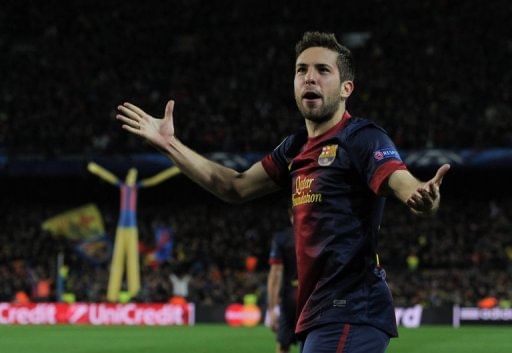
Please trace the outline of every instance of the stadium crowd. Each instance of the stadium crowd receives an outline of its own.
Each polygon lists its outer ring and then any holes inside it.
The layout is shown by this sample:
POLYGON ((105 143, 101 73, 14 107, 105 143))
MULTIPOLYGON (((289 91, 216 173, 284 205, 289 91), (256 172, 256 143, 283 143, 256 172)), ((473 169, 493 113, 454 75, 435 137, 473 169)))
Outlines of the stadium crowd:
POLYGON ((269 151, 301 123, 291 94, 294 58, 293 45, 305 30, 317 29, 334 31, 353 50, 356 64, 356 91, 348 105, 353 114, 375 119, 388 130, 399 147, 405 149, 432 147, 441 148, 512 146, 511 72, 512 44, 506 30, 508 1, 478 2, 450 2, 435 0, 415 2, 362 1, 347 7, 342 1, 306 10, 300 3, 262 5, 259 1, 241 2, 226 0, 222 4, 187 0, 144 5, 128 2, 67 2, 50 6, 46 3, 19 1, 6 3, 0 17, 3 29, 0 33, 0 49, 2 53, 0 96, 0 143, 9 155, 32 154, 51 157, 66 154, 107 154, 141 152, 140 144, 122 132, 113 119, 115 107, 125 99, 135 102, 152 114, 161 115, 167 98, 175 97, 177 131, 180 138, 198 151, 269 151))
MULTIPOLYGON (((0 157, 30 156, 40 159, 76 154, 92 156, 154 151, 123 132, 114 119, 115 107, 125 100, 132 100, 152 114, 161 115, 167 98, 176 98, 175 120, 177 136, 199 152, 268 152, 301 124, 292 93, 294 45, 304 31, 315 29, 333 31, 354 52, 356 67, 356 91, 347 104, 354 115, 367 116, 384 126, 400 149, 512 147, 511 69, 512 42, 505 28, 510 19, 507 1, 482 2, 429 0, 420 2, 360 1, 355 4, 315 2, 318 8, 305 8, 299 3, 261 5, 261 1, 214 1, 187 0, 145 4, 123 1, 39 2, 23 0, 4 4, 0 16, 0 49, 2 53, 0 96, 0 157)), ((287 225, 285 203, 260 201, 240 207, 228 206, 216 201, 165 205, 146 203, 138 214, 143 285, 137 302, 167 301, 174 293, 200 304, 223 304, 240 301, 247 293, 256 293, 263 304, 271 234, 287 225), (175 229, 173 256, 156 267, 148 255, 154 246, 154 228, 162 223, 175 229), (251 256, 257 259, 256 269, 248 269, 247 261, 251 256)), ((472 306, 486 296, 512 301, 512 203, 510 199, 490 201, 446 198, 438 215, 432 219, 415 219, 401 206, 389 201, 380 237, 380 255, 397 305, 443 306, 455 303, 472 306)), ((0 199, 0 301, 17 301, 21 292, 31 301, 55 300, 58 274, 66 278, 64 290, 75 294, 77 301, 105 301, 109 264, 93 264, 75 251, 75 244, 41 230, 41 221, 76 204, 59 202, 59 191, 53 190, 52 196, 36 200, 28 192, 14 201, 8 196, 0 199), (67 272, 57 268, 57 254, 63 254, 67 272)), ((117 220, 116 204, 101 205, 108 235, 113 237, 117 220)))
MULTIPOLYGON (((214 205, 190 204, 180 207, 165 205, 166 214, 162 214, 162 206, 145 207, 139 215, 140 244, 142 269, 142 290, 135 300, 145 302, 166 301, 175 294, 186 296, 190 301, 203 304, 224 304, 242 301, 245 294, 256 294, 264 305, 268 254, 272 233, 287 226, 285 206, 278 202, 261 201, 242 207, 235 207, 220 203, 214 205), (175 231, 173 252, 168 260, 157 266, 149 260, 147 250, 155 247, 153 229, 157 223, 172 226, 175 231), (247 268, 246 260, 250 255, 258 259, 254 270, 247 268)), ((388 280, 397 305, 422 304, 428 306, 441 306, 455 303, 470 306, 476 305, 482 298, 491 296, 501 300, 512 300, 512 243, 509 236, 512 223, 511 200, 497 202, 477 201, 468 205, 467 200, 447 199, 438 215, 432 219, 412 220, 402 206, 390 201, 383 223, 379 247, 381 260, 388 273, 388 280)), ((41 230, 41 220, 58 211, 41 205, 24 205, 9 212, 2 231, 2 245, 0 252, 0 301, 15 301, 17 292, 23 291, 33 300, 55 300, 56 256, 62 252, 69 271, 64 291, 74 293, 77 301, 105 301, 109 264, 93 265, 75 251, 74 243, 64 238, 56 238, 41 230), (45 298, 38 295, 37 286, 41 280, 50 282, 50 291, 45 298)), ((102 210, 105 216, 106 228, 110 235, 115 231, 116 214, 111 210, 102 210)))

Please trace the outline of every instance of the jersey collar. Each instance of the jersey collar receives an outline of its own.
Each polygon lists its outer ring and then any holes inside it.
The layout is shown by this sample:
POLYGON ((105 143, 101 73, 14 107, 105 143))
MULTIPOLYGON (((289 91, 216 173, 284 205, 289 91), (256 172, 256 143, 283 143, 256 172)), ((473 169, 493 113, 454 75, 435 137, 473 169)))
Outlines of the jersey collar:
POLYGON ((341 120, 335 125, 323 133, 317 136, 313 137, 308 137, 308 144, 313 144, 334 135, 343 129, 346 125, 351 117, 352 117, 350 113, 346 110, 345 111, 341 120))

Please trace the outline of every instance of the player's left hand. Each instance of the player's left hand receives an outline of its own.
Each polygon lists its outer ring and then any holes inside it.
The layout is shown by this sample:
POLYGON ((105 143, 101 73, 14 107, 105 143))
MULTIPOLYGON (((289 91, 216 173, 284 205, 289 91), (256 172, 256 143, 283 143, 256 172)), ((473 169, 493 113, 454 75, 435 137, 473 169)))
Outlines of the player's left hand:
POLYGON ((270 327, 272 331, 276 333, 278 332, 279 324, 278 316, 275 310, 270 310, 269 314, 270 316, 270 327))
POLYGON ((443 178, 450 168, 450 164, 443 164, 438 170, 435 176, 416 190, 409 198, 406 203, 414 214, 422 216, 427 216, 435 214, 439 208, 440 200, 440 188, 443 178))

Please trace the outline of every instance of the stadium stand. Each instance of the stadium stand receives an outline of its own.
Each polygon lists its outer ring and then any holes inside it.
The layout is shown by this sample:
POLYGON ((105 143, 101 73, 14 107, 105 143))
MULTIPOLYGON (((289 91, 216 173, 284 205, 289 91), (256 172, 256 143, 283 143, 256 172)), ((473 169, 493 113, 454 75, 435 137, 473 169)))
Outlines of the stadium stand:
MULTIPOLYGON (((329 13, 304 11, 301 5, 271 5, 266 9, 257 1, 204 2, 191 0, 173 1, 172 10, 163 2, 146 8, 135 2, 7 2, 0 14, 0 49, 2 53, 0 96, 0 160, 17 157, 40 161, 69 155, 108 156, 153 151, 122 132, 113 117, 116 105, 128 98, 158 116, 169 96, 176 99, 176 126, 180 138, 201 152, 268 152, 301 123, 292 97, 293 45, 310 23, 322 23, 322 30, 335 31, 352 49, 356 60, 356 92, 348 105, 352 114, 371 117, 386 128, 400 149, 512 147, 511 71, 512 43, 506 31, 508 2, 451 2, 432 0, 398 5, 391 1, 361 1, 349 8, 333 8, 329 13)), ((508 183, 492 186, 494 196, 475 199, 465 192, 449 193, 437 218, 413 221, 400 206, 390 201, 382 228, 381 255, 397 305, 441 306, 455 303, 472 306, 486 296, 512 300, 512 205, 510 192, 496 192, 508 183)), ((162 223, 175 227, 176 236, 172 258, 156 269, 151 264, 142 262, 143 287, 138 302, 167 301, 173 294, 170 273, 190 273, 189 300, 203 304, 239 302, 247 292, 264 293, 267 253, 272 232, 287 224, 283 202, 263 201, 235 208, 211 199, 188 185, 165 200, 150 192, 141 195, 139 219, 141 249, 154 247, 153 226, 162 223), (251 254, 259 259, 256 272, 245 271, 245 258, 251 254), (207 202, 193 202, 205 197, 207 202)), ((2 198, 0 202, 0 301, 16 301, 22 291, 33 301, 56 300, 57 255, 62 252, 69 270, 65 287, 81 301, 105 301, 108 264, 93 265, 78 255, 70 241, 54 237, 41 230, 41 223, 50 216, 85 202, 98 202, 104 217, 108 235, 112 237, 117 215, 117 195, 85 177, 50 182, 27 174, 23 180, 2 176, 2 198), (50 285, 50 293, 45 293, 45 283, 50 285)))

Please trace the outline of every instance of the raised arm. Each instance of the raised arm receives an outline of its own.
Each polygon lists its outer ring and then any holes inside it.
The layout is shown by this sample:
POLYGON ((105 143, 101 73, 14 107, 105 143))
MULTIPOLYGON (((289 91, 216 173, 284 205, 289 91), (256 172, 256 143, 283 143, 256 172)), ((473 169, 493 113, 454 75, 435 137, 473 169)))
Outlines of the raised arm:
POLYGON ((268 175, 259 161, 246 171, 241 173, 206 159, 186 146, 177 139, 174 134, 173 115, 174 101, 171 100, 167 103, 163 119, 154 118, 135 105, 128 103, 118 106, 119 114, 115 117, 123 123, 122 128, 133 134, 142 137, 160 151, 170 158, 181 171, 195 182, 218 197, 227 202, 238 203, 275 191, 279 188, 268 175))
POLYGON ((444 176, 450 168, 450 165, 445 164, 438 169, 435 176, 430 180, 426 182, 422 182, 416 179, 411 173, 406 170, 397 170, 389 177, 387 185, 389 189, 393 192, 396 197, 408 206, 412 213, 423 216, 431 215, 436 213, 440 204, 440 188, 444 176))

